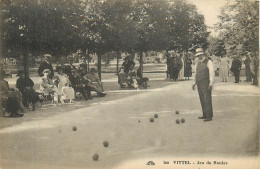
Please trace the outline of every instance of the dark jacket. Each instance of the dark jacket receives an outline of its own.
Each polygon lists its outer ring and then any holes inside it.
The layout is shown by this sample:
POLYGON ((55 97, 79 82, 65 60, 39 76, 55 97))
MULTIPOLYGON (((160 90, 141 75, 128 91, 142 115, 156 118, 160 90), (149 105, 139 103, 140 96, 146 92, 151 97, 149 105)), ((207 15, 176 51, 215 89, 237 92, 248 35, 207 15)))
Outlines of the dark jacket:
POLYGON ((231 70, 232 72, 236 71, 240 71, 238 70, 241 69, 242 65, 241 61, 238 59, 234 59, 232 63, 231 70))
POLYGON ((22 93, 24 92, 26 87, 33 88, 34 84, 34 83, 29 77, 25 77, 23 78, 19 77, 16 82, 16 86, 21 93, 22 93))
POLYGON ((43 72, 45 69, 49 69, 51 72, 49 76, 52 80, 53 75, 54 77, 54 72, 53 68, 51 64, 46 62, 47 61, 45 61, 41 63, 38 70, 38 74, 39 74, 41 78, 43 76, 43 72))

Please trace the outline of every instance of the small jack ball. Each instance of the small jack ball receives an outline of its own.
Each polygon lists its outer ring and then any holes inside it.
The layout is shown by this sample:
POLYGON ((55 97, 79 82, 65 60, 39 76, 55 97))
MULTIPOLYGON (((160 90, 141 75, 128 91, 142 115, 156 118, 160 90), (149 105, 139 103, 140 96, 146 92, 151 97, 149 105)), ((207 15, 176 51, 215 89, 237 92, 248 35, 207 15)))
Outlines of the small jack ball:
POLYGON ((178 120, 177 118, 176 123, 179 124, 180 122, 179 118, 178 120))
POLYGON ((150 118, 150 122, 154 122, 154 118, 150 118))
POLYGON ((154 118, 158 118, 158 114, 154 114, 154 118))
POLYGON ((103 144, 104 147, 108 147, 109 143, 108 141, 104 141, 103 144))
POLYGON ((175 111, 176 114, 179 114, 179 111, 175 111))
POLYGON ((73 126, 72 130, 75 131, 77 130, 77 127, 75 126, 73 126))
POLYGON ((94 154, 92 157, 94 161, 98 161, 99 157, 99 155, 98 154, 94 154))
POLYGON ((181 122, 184 123, 185 121, 184 117, 183 119, 182 117, 181 122))
POLYGON ((140 119, 138 122, 140 123, 140 119))

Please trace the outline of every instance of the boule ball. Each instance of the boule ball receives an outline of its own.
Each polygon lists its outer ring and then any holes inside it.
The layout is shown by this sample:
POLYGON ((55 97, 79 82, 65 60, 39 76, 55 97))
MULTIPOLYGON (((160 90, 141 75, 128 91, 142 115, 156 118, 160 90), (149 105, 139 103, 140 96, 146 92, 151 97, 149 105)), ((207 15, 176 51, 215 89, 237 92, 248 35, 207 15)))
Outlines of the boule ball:
POLYGON ((176 114, 179 114, 179 111, 175 111, 176 114))
POLYGON ((178 120, 177 118, 176 123, 179 124, 180 122, 179 118, 178 120))
POLYGON ((184 117, 183 119, 182 117, 181 122, 184 123, 185 121, 184 117))
POLYGON ((140 123, 140 119, 138 122, 140 123))
POLYGON ((154 118, 158 118, 158 114, 154 114, 154 118))
POLYGON ((92 157, 94 161, 98 161, 99 157, 99 155, 97 153, 92 156, 92 157))
POLYGON ((74 125, 72 128, 73 131, 76 131, 77 129, 76 125, 75 127, 74 125))
POLYGON ((104 141, 103 144, 104 147, 108 147, 109 143, 108 141, 104 141))
POLYGON ((150 118, 150 122, 154 122, 154 118, 150 118))

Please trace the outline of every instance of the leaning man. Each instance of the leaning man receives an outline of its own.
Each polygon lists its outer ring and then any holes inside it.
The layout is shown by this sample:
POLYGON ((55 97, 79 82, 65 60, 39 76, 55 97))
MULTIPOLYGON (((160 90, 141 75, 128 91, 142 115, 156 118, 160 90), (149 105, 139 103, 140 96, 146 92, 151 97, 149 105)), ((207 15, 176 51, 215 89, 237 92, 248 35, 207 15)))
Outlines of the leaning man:
POLYGON ((195 90, 195 86, 197 85, 199 95, 202 109, 203 112, 203 116, 201 117, 197 117, 200 119, 204 119, 204 121, 211 121, 213 116, 212 99, 211 93, 214 81, 214 77, 215 75, 213 63, 211 59, 205 56, 205 54, 202 48, 197 48, 196 51, 195 57, 198 57, 198 62, 196 65, 195 79, 192 89, 195 90))

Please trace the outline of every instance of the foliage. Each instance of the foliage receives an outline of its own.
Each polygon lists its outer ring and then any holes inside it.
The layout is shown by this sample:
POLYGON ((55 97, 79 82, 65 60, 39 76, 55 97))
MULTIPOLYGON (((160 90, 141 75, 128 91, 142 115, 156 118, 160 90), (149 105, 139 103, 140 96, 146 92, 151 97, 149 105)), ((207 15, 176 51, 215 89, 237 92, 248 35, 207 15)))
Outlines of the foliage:
POLYGON ((246 51, 253 52, 258 52, 259 44, 259 10, 258 1, 253 1, 247 0, 245 1, 235 1, 237 2, 227 4, 222 10, 219 16, 220 21, 217 26, 217 28, 220 32, 219 38, 223 40, 225 44, 225 47, 227 51, 228 55, 237 54, 245 54, 246 51))
POLYGON ((65 56, 75 52, 80 49, 85 54, 97 53, 102 54, 113 51, 132 52, 144 52, 152 50, 156 51, 171 50, 187 51, 191 47, 195 45, 206 48, 208 46, 207 39, 208 34, 204 21, 203 15, 199 14, 195 6, 185 1, 179 0, 76 0, 3 0, 1 3, 1 23, 6 23, 1 25, 1 55, 7 57, 17 57, 31 53, 34 57, 45 53, 49 53, 57 57, 65 56))

